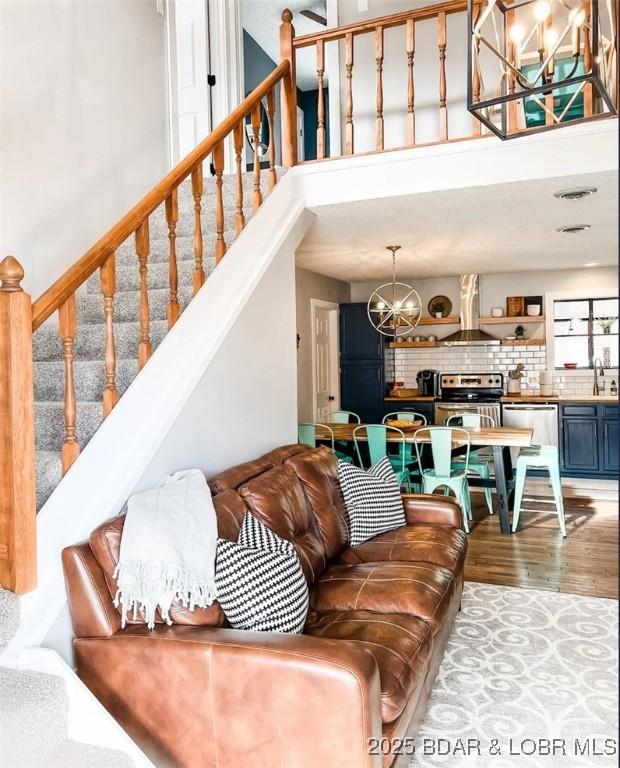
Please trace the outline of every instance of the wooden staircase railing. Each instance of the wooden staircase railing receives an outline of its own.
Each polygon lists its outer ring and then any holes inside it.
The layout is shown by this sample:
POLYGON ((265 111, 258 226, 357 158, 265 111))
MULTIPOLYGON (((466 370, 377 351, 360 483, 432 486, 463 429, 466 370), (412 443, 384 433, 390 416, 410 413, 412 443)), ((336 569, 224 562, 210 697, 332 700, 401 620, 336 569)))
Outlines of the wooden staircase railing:
MULTIPOLYGON (((444 143, 454 139, 449 139, 448 100, 446 70, 447 38, 447 16, 467 12, 467 0, 447 0, 447 1, 421 8, 409 10, 293 38, 292 43, 293 58, 298 50, 308 47, 315 47, 318 91, 317 98, 317 160, 325 159, 326 155, 325 94, 324 84, 326 47, 328 43, 344 43, 345 104, 343 108, 345 129, 343 155, 356 155, 353 88, 355 64, 355 41, 362 35, 373 35, 376 73, 375 122, 375 148, 370 151, 379 152, 385 150, 384 125, 384 30, 400 26, 405 27, 406 39, 402 52, 403 68, 406 72, 407 88, 403 91, 402 108, 403 121, 406 128, 406 147, 421 146, 416 142, 414 72, 415 44, 415 32, 417 23, 437 19, 437 62, 439 77, 437 104, 439 119, 438 141, 430 143, 444 143)), ((457 140, 474 138, 481 135, 480 122, 472 116, 472 133, 457 140)), ((281 38, 281 56, 290 56, 290 42, 283 43, 281 38)), ((293 17, 287 16, 288 22, 293 17)))
MULTIPOLYGON (((115 378, 114 303, 116 287, 115 252, 133 234, 140 282, 139 317, 140 334, 137 352, 140 367, 144 366, 151 354, 149 297, 147 283, 149 252, 149 218, 163 204, 169 239, 169 300, 166 314, 169 329, 180 316, 175 238, 178 219, 178 187, 190 176, 194 207, 194 256, 193 293, 205 283, 201 213, 203 190, 203 162, 210 157, 214 169, 216 194, 215 253, 216 264, 224 258, 227 248, 224 235, 224 209, 222 191, 224 164, 224 143, 231 135, 235 156, 236 191, 235 228, 238 235, 245 227, 242 174, 244 123, 249 115, 257 147, 261 122, 261 103, 265 100, 269 129, 267 184, 270 190, 276 185, 275 87, 281 84, 281 150, 283 166, 293 166, 296 155, 296 115, 291 19, 283 21, 280 35, 285 53, 282 61, 244 101, 89 250, 33 303, 21 286, 25 271, 14 257, 8 256, 0 264, 0 586, 22 595, 35 587, 37 582, 36 551, 36 499, 33 372, 33 333, 57 311, 65 370, 64 415, 64 439, 61 456, 63 473, 69 469, 80 453, 76 430, 76 395, 74 377, 74 347, 77 336, 76 291, 99 269, 105 326, 105 340, 102 355, 106 383, 102 393, 102 414, 105 419, 120 399, 115 378)), ((261 206, 261 162, 255 151, 253 210, 261 206)))

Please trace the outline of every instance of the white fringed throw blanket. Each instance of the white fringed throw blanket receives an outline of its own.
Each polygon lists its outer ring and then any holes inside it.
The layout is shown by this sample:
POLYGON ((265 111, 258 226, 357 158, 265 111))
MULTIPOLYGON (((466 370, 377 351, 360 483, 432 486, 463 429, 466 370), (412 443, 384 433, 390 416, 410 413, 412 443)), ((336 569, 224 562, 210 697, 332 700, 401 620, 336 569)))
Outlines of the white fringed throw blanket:
POLYGON ((169 610, 173 602, 178 599, 191 609, 210 606, 216 596, 215 581, 215 560, 217 541, 217 521, 209 487, 202 472, 196 469, 190 469, 167 476, 161 486, 135 495, 129 499, 121 543, 119 561, 114 575, 117 580, 116 606, 121 606, 123 628, 130 610, 135 620, 139 608, 143 609, 148 627, 154 628, 156 611, 158 607, 163 620, 170 624, 169 610))

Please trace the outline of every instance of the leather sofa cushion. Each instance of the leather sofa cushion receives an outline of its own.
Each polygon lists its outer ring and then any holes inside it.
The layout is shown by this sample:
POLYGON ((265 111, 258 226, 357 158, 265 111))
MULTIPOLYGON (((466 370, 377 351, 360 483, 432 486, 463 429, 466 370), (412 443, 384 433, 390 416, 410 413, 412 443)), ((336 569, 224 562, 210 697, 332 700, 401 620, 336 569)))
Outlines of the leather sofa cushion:
POLYGON ((244 483, 275 467, 273 462, 264 457, 240 464, 226 470, 216 475, 207 482, 213 495, 221 493, 227 490, 236 490, 244 483))
POLYGON ((292 468, 287 466, 279 466, 241 486, 239 493, 252 513, 276 534, 294 544, 308 583, 312 584, 325 568, 325 546, 315 516, 307 503, 301 483, 292 468))
POLYGON ((348 517, 338 478, 338 460, 332 451, 324 446, 316 450, 307 451, 288 459, 285 465, 292 468, 301 482, 308 502, 317 519, 325 545, 327 558, 331 559, 340 553, 347 544, 349 536, 348 517))
POLYGON ((281 446, 270 451, 261 457, 264 460, 270 461, 275 466, 281 465, 290 457, 313 450, 309 446, 300 444, 293 444, 289 445, 281 446))
POLYGON ((464 532, 458 529, 430 524, 414 524, 395 529, 380 535, 354 548, 349 547, 343 551, 338 561, 339 563, 354 564, 366 562, 396 561, 405 562, 431 563, 448 569, 453 573, 460 573, 463 567, 467 546, 467 538, 464 532))
POLYGON ((381 614, 360 610, 361 611, 317 613, 309 614, 304 633, 312 636, 350 641, 365 645, 377 661, 381 687, 381 713, 383 723, 390 723, 399 717, 410 698, 417 697, 422 689, 426 674, 432 636, 429 625, 418 618, 401 614, 381 614))
POLYGON ((428 563, 374 562, 355 565, 337 564, 330 566, 316 583, 311 593, 311 609, 321 612, 363 610, 386 614, 404 614, 417 617, 430 624, 433 634, 443 625, 450 610, 453 593, 458 581, 448 569, 428 563))
MULTIPOLYGON (((116 581, 113 575, 119 558, 121 537, 125 519, 124 515, 110 519, 96 528, 89 537, 89 546, 103 574, 111 599, 116 595, 116 581)), ((240 525, 247 510, 240 496, 235 491, 228 491, 213 498, 218 524, 218 536, 236 541, 240 525)), ((207 608, 195 608, 192 612, 179 601, 175 601, 171 607, 169 614, 173 623, 182 625, 219 627, 228 625, 224 615, 217 601, 207 608)), ((133 612, 127 616, 128 623, 144 623, 143 611, 137 611, 137 618, 133 620, 133 612)), ((155 619, 156 623, 164 623, 158 610, 155 619)))

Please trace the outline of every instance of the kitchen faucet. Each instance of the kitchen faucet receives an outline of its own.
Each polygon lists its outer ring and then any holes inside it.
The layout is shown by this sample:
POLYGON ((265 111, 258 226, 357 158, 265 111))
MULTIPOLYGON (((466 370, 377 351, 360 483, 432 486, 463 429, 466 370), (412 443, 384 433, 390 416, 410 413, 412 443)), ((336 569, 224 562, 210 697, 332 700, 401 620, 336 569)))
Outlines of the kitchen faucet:
POLYGON ((604 375, 604 371, 603 366, 601 361, 598 357, 594 359, 593 368, 593 395, 597 396, 606 389, 604 380, 600 386, 599 383, 597 373, 597 364, 598 366, 598 372, 602 378, 604 375))

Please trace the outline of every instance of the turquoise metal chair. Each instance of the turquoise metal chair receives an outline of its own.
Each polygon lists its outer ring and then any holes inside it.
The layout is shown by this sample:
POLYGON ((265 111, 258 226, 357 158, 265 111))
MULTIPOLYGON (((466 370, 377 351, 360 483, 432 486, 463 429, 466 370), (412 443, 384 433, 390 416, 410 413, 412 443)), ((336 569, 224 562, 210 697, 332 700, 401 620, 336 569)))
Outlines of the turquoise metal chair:
MULTIPOLYGON (((485 426, 496 427, 494 419, 490 416, 473 412, 464 412, 452 415, 446 422, 446 426, 460 426, 473 429, 480 429, 481 426, 485 426)), ((474 450, 469 462, 469 472, 473 473, 486 480, 490 480, 490 473, 489 460, 474 450)), ((484 494, 489 514, 494 514, 492 495, 492 489, 489 487, 484 487, 484 494)), ((459 457, 452 459, 452 469, 459 470, 463 468, 463 460, 459 457)))
POLYGON ((355 423, 360 424, 361 422, 360 416, 353 412, 342 410, 338 410, 330 413, 330 421, 333 423, 342 424, 355 423))
MULTIPOLYGON (((561 486, 558 450, 556 446, 542 445, 520 449, 516 464, 515 498, 512 528, 513 532, 517 531, 523 501, 532 501, 532 499, 524 499, 523 496, 528 468, 537 469, 546 469, 549 473, 554 496, 554 501, 535 499, 536 503, 555 504, 556 511, 561 532, 563 537, 567 536, 565 524, 564 507, 561 486)), ((523 508, 527 511, 541 511, 537 510, 523 508)))
MULTIPOLYGON (((393 467, 396 469, 401 465, 403 456, 405 464, 410 473, 410 480, 414 489, 421 492, 421 475, 420 477, 417 461, 413 455, 413 444, 405 442, 399 446, 399 452, 395 453, 387 453, 393 467)), ((382 422, 384 425, 390 419, 413 422, 420 421, 423 425, 427 425, 427 419, 425 415, 414 411, 400 411, 388 413, 384 416, 382 422)))
POLYGON ((464 429, 452 427, 423 427, 414 433, 414 444, 419 467, 422 477, 422 487, 424 493, 433 493, 437 488, 442 487, 453 492, 461 507, 464 531, 469 533, 469 521, 472 517, 470 496, 467 475, 471 445, 469 433, 464 429), (452 446, 453 442, 463 442, 466 448, 463 470, 452 470, 452 446), (430 436, 430 441, 433 465, 432 469, 423 469, 420 448, 424 445, 420 441, 421 435, 430 436))
MULTIPOLYGON (((384 425, 364 425, 356 427, 353 431, 353 439, 360 467, 364 467, 361 455, 358 434, 365 432, 366 435, 371 465, 375 464, 383 458, 387 456, 387 436, 389 431, 399 434, 401 441, 401 445, 405 445, 405 435, 403 431, 397 428, 384 425)), ((405 486, 407 492, 411 492, 410 475, 409 471, 404 462, 404 454, 401 454, 398 465, 395 467, 391 460, 390 462, 400 486, 405 486)))
POLYGON ((317 441, 317 437, 321 439, 329 439, 331 442, 331 447, 338 459, 348 463, 353 463, 353 457, 347 454, 343 454, 335 448, 334 432, 330 426, 325 424, 309 422, 303 422, 298 424, 298 443, 308 445, 312 447, 316 447, 317 441), (327 436, 317 435, 317 429, 324 430, 327 436))

